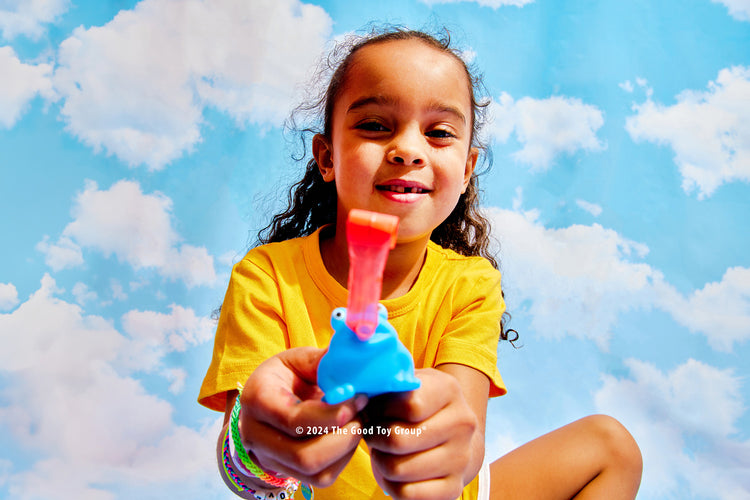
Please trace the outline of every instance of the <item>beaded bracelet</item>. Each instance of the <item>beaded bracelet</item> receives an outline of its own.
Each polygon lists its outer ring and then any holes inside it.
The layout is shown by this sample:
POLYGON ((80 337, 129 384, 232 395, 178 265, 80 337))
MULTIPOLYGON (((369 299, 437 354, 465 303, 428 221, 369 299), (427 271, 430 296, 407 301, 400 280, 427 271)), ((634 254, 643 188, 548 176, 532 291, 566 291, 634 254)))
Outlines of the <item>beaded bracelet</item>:
MULTIPOLYGON (((239 415, 241 407, 240 398, 242 391, 242 386, 238 384, 239 393, 236 399, 230 418, 230 423, 227 433, 227 440, 231 437, 231 441, 236 455, 231 454, 230 459, 235 457, 239 458, 242 465, 244 466, 242 472, 249 476, 253 476, 272 486, 288 491, 296 491, 300 485, 304 498, 307 500, 313 499, 313 492, 311 487, 291 477, 283 479, 268 473, 255 464, 249 456, 241 440, 239 429, 239 415)), ((229 444, 227 441, 227 452, 229 452, 229 444)))
MULTIPOLYGON (((237 474, 232 467, 232 461, 230 455, 230 435, 228 431, 225 436, 222 454, 223 458, 222 463, 226 476, 239 492, 249 491, 255 500, 267 500, 271 499, 278 500, 283 500, 292 499, 297 489, 296 485, 290 489, 278 488, 271 490, 265 490, 258 488, 252 488, 246 485, 237 474)), ((311 498, 306 495, 303 489, 303 495, 307 499, 311 498)))

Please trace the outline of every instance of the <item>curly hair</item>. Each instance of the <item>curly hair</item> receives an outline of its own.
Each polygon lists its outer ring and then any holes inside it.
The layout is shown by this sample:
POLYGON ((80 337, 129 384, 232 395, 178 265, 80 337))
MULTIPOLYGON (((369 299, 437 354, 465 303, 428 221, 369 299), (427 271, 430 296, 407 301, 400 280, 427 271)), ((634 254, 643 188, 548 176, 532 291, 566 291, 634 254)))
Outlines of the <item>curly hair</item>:
MULTIPOLYGON (((451 46, 450 32, 445 28, 437 35, 395 26, 373 28, 366 36, 353 35, 336 44, 318 66, 312 89, 326 89, 306 98, 292 113, 285 125, 286 130, 299 136, 302 151, 292 157, 301 163, 308 156, 307 141, 309 136, 319 133, 330 139, 333 108, 346 83, 347 74, 356 53, 366 46, 393 41, 418 40, 455 58, 466 73, 471 104, 471 146, 478 150, 485 169, 475 170, 464 193, 451 213, 431 234, 431 241, 465 256, 483 256, 497 269, 498 263, 490 249, 490 223, 479 210, 480 192, 476 178, 489 168, 492 162, 491 151, 480 134, 486 122, 486 112, 490 102, 480 74, 463 59, 462 52, 451 46)), ((324 182, 314 158, 309 158, 302 179, 292 185, 289 191, 286 209, 274 216, 269 224, 258 233, 258 243, 263 244, 309 235, 324 225, 337 222, 337 195, 335 182, 324 182)), ((515 330, 502 331, 501 338, 510 340, 507 334, 515 330)))

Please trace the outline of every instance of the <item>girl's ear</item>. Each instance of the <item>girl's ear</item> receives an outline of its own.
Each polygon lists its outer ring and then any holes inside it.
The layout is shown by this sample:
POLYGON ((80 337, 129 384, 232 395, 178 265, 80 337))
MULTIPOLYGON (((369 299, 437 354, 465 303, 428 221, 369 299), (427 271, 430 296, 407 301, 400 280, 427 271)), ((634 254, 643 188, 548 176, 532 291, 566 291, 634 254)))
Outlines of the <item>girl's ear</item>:
POLYGON ((334 173, 332 157, 332 151, 329 143, 326 137, 321 134, 317 134, 313 137, 312 144, 312 150, 313 156, 318 166, 320 172, 325 182, 329 182, 334 180, 334 173))
POLYGON ((478 158, 479 150, 475 147, 470 148, 466 163, 463 184, 462 194, 465 193, 470 181, 474 171, 478 158))

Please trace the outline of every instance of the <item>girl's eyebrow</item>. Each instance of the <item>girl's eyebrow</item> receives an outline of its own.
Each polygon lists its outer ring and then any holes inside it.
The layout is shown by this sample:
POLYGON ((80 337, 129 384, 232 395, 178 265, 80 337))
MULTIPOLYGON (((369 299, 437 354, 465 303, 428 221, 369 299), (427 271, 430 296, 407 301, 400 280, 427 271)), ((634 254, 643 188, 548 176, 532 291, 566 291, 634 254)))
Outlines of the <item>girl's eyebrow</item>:
MULTIPOLYGON (((369 105, 379 105, 393 107, 398 106, 400 100, 387 96, 378 95, 374 96, 367 96, 356 100, 347 108, 347 113, 351 112, 369 105)), ((433 102, 428 105, 427 111, 431 112, 446 113, 453 115, 457 118, 464 124, 467 122, 466 117, 461 110, 453 106, 438 102, 433 102)))

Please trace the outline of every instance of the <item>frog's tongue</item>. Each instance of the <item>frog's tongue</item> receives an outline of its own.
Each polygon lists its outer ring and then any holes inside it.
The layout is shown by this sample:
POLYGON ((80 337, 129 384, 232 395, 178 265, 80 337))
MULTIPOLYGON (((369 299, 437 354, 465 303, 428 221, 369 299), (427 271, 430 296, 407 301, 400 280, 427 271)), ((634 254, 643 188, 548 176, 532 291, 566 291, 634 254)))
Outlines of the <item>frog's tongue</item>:
POLYGON ((348 281, 349 296, 348 297, 346 323, 357 335, 360 339, 365 340, 373 334, 377 326, 378 304, 382 288, 382 275, 389 250, 395 246, 399 217, 375 212, 353 209, 349 213, 346 227, 350 265, 348 281))

